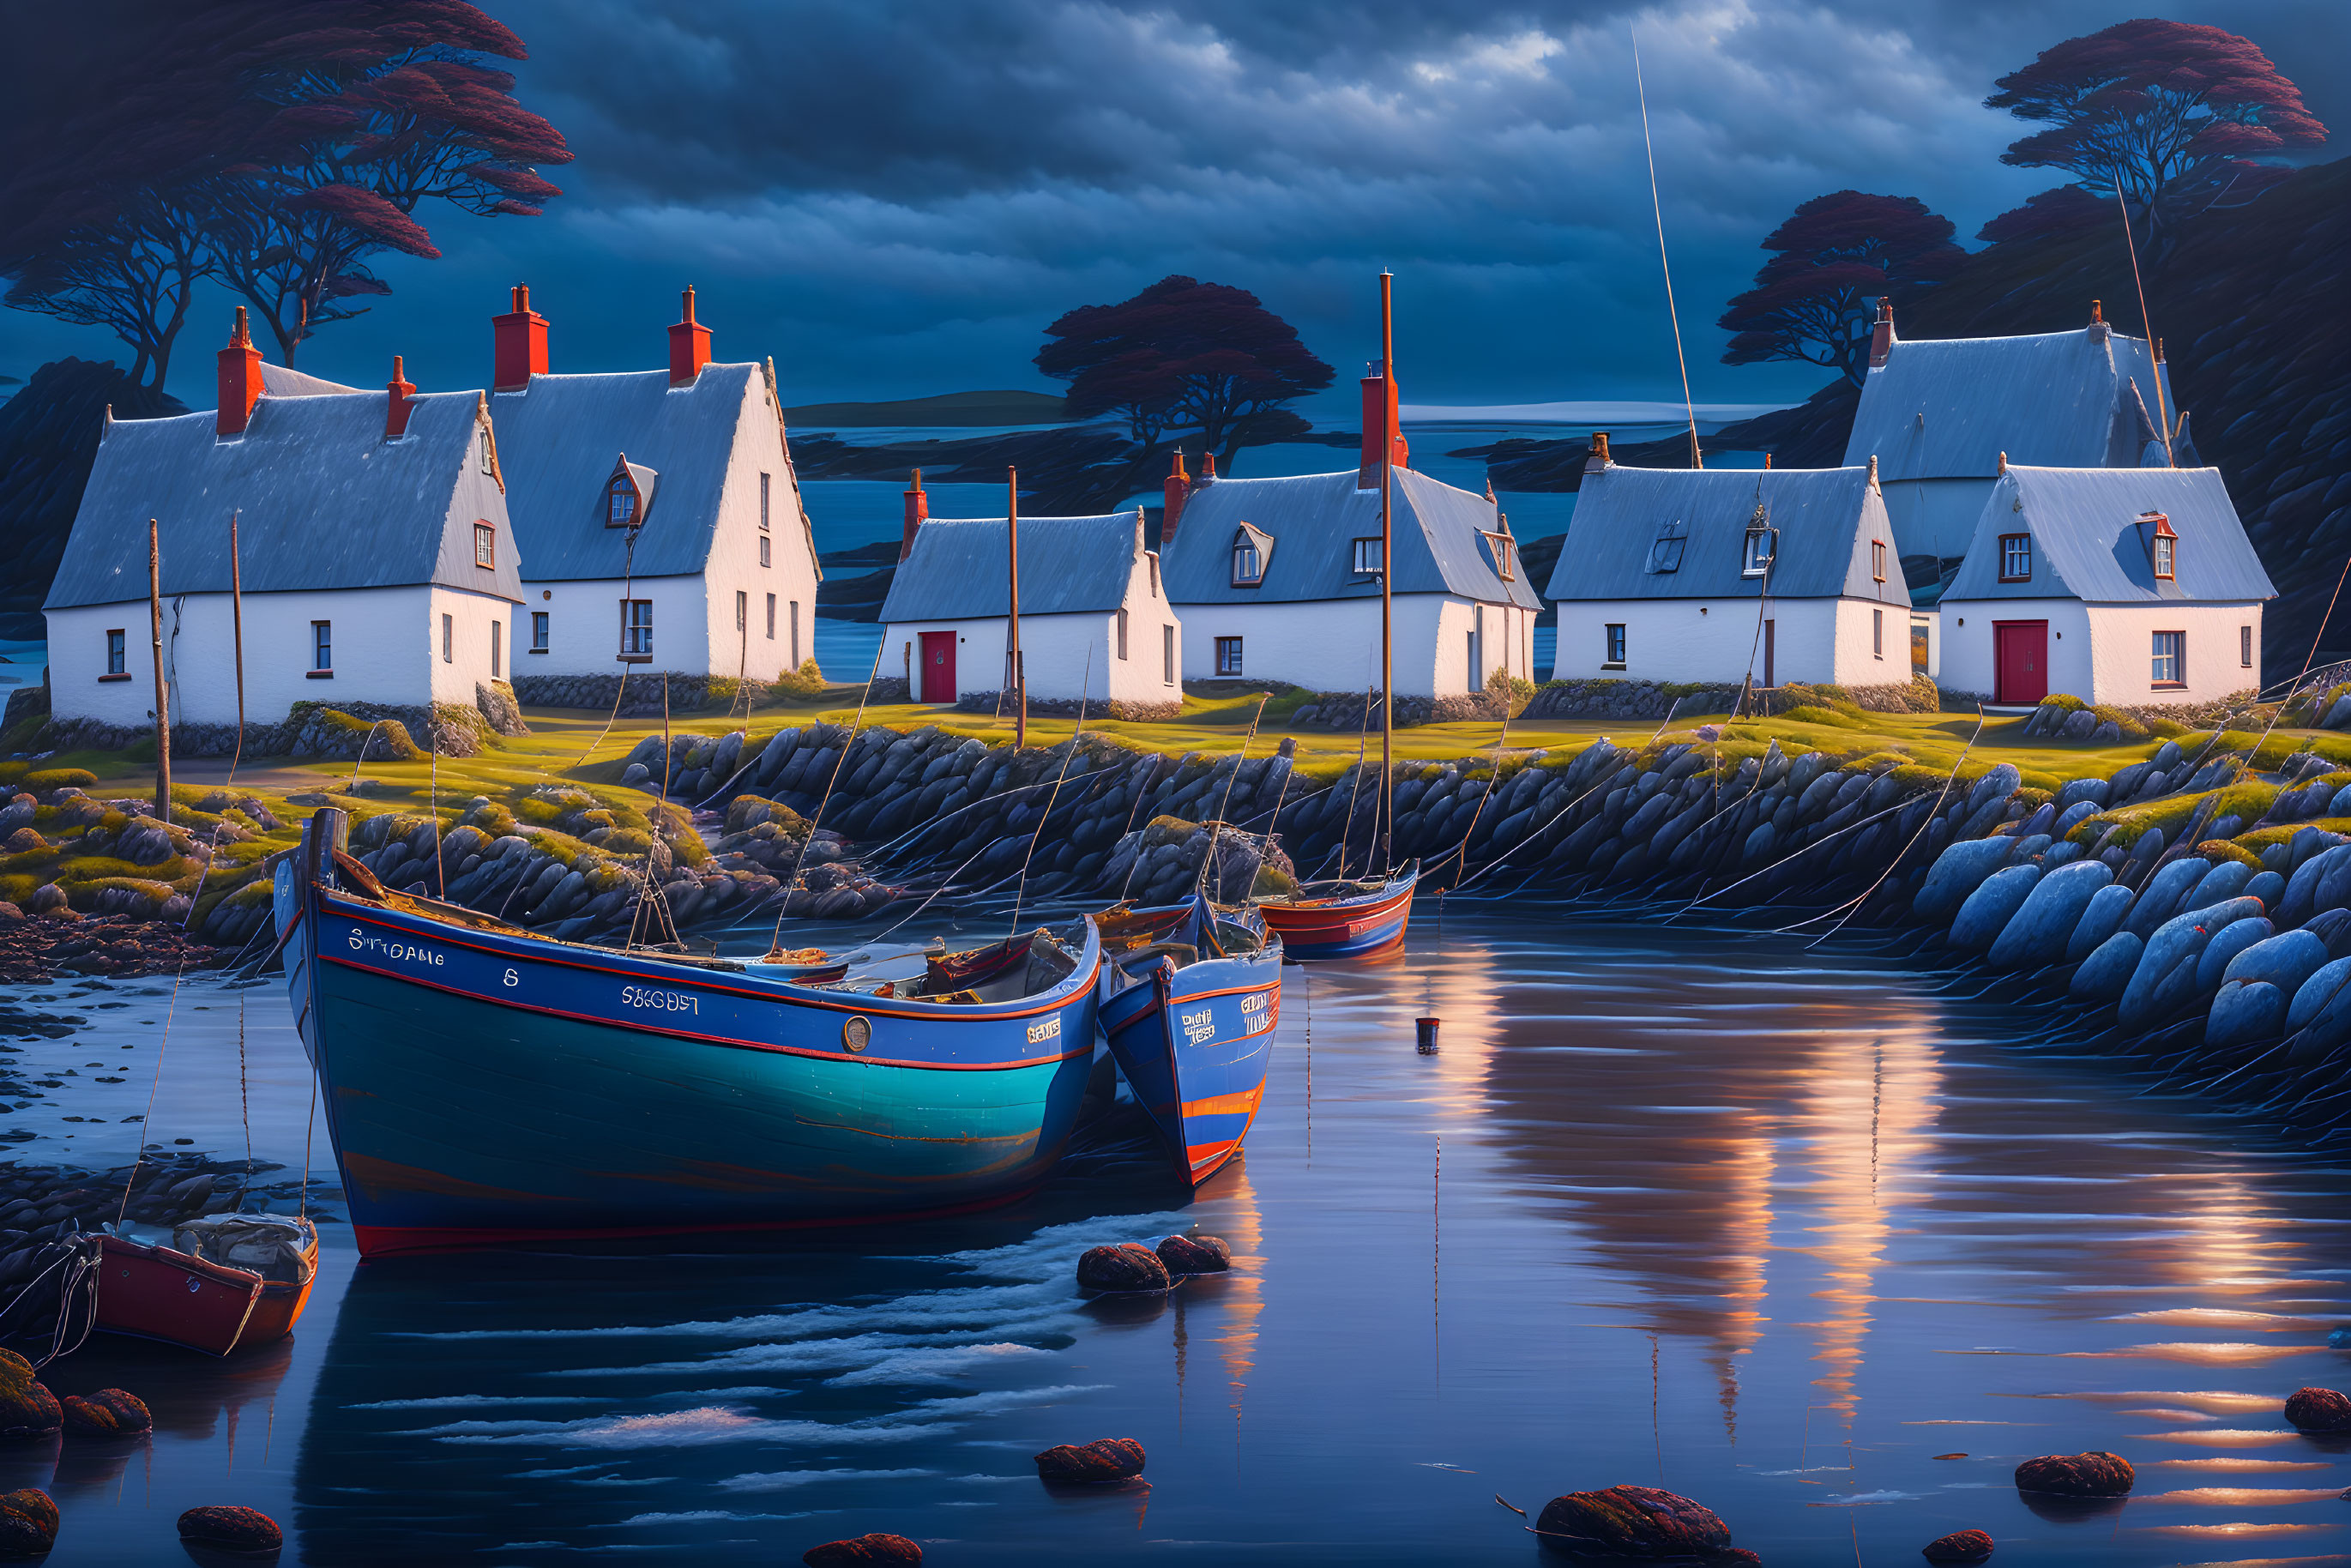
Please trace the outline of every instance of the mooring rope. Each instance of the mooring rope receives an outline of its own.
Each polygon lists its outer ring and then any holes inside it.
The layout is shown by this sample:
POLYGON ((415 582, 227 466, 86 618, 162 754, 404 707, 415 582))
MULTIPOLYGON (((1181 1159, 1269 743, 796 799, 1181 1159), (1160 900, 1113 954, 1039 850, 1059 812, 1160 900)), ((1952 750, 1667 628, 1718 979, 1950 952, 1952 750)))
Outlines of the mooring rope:
POLYGON ((797 887, 806 855, 857 735, 862 731, 862 721, 887 640, 886 636, 876 646, 872 671, 864 686, 851 732, 843 741, 813 816, 808 820, 808 828, 797 852, 790 876, 786 880, 779 899, 778 911, 771 939, 770 953, 779 951, 781 925, 787 915, 791 894, 797 887))
MULTIPOLYGON (((1058 796, 1061 781, 1081 748, 1082 727, 1090 688, 1092 647, 1090 643, 1081 683, 1081 691, 1075 727, 1053 789, 1035 827, 1021 862, 1019 884, 1016 892, 1008 939, 1018 934, 1020 904, 1025 894, 1025 884, 1029 862, 1058 796)), ((1026 694, 1024 685, 1023 701, 1025 706, 1026 694)))

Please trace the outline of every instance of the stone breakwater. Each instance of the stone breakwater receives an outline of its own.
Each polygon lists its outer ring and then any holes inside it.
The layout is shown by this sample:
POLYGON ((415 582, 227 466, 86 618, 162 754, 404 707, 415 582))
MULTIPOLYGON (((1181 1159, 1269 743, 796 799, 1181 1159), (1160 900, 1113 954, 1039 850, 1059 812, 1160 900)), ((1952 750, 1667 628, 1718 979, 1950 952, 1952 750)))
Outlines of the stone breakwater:
POLYGON ((664 687, 668 712, 674 714, 698 713, 710 700, 713 676, 655 672, 572 675, 539 675, 517 672, 512 684, 515 694, 523 705, 611 712, 625 679, 627 690, 617 713, 623 717, 660 716, 664 711, 664 687))

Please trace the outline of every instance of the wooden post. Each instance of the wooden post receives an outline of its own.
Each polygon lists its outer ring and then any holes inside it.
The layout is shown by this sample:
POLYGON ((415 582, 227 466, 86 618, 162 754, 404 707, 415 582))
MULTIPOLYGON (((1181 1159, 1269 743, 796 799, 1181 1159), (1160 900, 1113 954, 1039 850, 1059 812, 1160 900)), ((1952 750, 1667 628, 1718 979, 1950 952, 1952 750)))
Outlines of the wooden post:
POLYGON ((161 625, 159 522, 151 517, 150 530, 151 632, 152 654, 157 776, 155 789, 155 812, 159 821, 168 823, 172 821, 170 735, 168 714, 169 695, 163 672, 163 646, 161 625))
POLYGON ((1007 679, 1016 692, 1016 749, 1025 747, 1027 712, 1025 677, 1019 638, 1019 577, 1018 538, 1018 507, 1017 468, 1008 465, 1008 521, 1009 586, 1008 648, 1007 679))
POLYGON ((1392 787, 1393 703, 1392 591, 1393 570, 1392 469, 1395 438, 1396 388, 1393 360, 1392 274, 1384 271, 1380 279, 1383 356, 1383 391, 1380 518, 1382 545, 1381 648, 1381 695, 1383 716, 1382 769, 1378 802, 1383 875, 1393 870, 1393 817, 1389 798, 1392 787))
POLYGON ((239 549, 239 510, 233 510, 230 528, 232 582, 233 646, 238 726, 230 772, 232 779, 241 758, 241 748, 246 718, 242 661, 241 596, 241 563, 239 549))

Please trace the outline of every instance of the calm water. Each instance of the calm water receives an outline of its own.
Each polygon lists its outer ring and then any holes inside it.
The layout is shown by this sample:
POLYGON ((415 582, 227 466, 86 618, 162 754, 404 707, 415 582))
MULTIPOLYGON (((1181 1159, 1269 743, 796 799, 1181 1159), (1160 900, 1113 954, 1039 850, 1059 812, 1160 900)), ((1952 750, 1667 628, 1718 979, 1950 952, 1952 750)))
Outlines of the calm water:
MULTIPOLYGON (((1102 1158, 1025 1205, 981 1219, 663 1255, 460 1257, 356 1264, 339 1226, 308 1319, 284 1351, 219 1365, 157 1348, 99 1343, 52 1370, 61 1392, 118 1383, 145 1396, 159 1417, 152 1443, 109 1455, 31 1449, 0 1456, 0 1486, 44 1485, 65 1510, 57 1564, 173 1560, 172 1518, 195 1502, 247 1502, 288 1525, 290 1563, 565 1563, 586 1552, 787 1563, 814 1542, 883 1528, 924 1539, 933 1562, 1532 1563, 1518 1515, 1567 1489, 1657 1483, 1708 1501, 1771 1564, 1913 1563, 1926 1540, 1967 1525, 1992 1531, 2003 1563, 2351 1563, 2347 1455, 2284 1431, 2277 1406, 2294 1386, 2351 1378, 2324 1336, 2346 1308, 2346 1172, 2275 1147, 2101 1064, 2016 1050, 1991 1005, 1938 999, 1934 975, 1788 941, 1457 906, 1443 921, 1426 905, 1402 962, 1289 971, 1272 1081, 1245 1158, 1190 1203, 1102 1158), (1069 1281, 1083 1247, 1194 1227, 1230 1240, 1237 1269, 1144 1304, 1083 1305, 1069 1281), (2085 1518, 2040 1518, 2008 1481, 2020 1457, 2088 1448, 2123 1452, 2142 1477, 2128 1507, 2085 1518), (1073 1497, 1045 1494, 1028 1457, 1054 1442, 1134 1436, 1149 1448, 1148 1486, 1073 1497), (1440 1054, 1415 1054, 1415 1015, 1444 1019, 1440 1054)), ((24 1040, 17 1061, 67 1084, 20 1118, 30 1156, 126 1157, 153 1069, 166 989, 152 982, 20 994, 18 1003, 87 1020, 66 1040, 24 1040)), ((234 991, 190 985, 175 1011, 152 1135, 241 1155, 234 991)), ((263 1157, 298 1166, 308 1096, 278 991, 244 992, 255 1134, 263 1157)))

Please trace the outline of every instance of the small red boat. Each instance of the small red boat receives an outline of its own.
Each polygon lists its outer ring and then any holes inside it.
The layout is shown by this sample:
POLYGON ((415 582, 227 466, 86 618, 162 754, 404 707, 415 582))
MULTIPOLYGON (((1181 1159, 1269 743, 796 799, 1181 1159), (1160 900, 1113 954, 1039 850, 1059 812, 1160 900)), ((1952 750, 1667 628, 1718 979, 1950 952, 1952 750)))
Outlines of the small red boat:
POLYGON ((150 1338, 224 1357, 239 1349, 282 1341, 298 1320, 316 1278, 319 1240, 308 1221, 261 1215, 225 1215, 185 1223, 173 1233, 177 1247, 152 1245, 112 1234, 102 1238, 94 1326, 100 1331, 150 1338))
POLYGON ((1404 940, 1420 866, 1415 862, 1387 877, 1360 881, 1306 883, 1290 895, 1256 900, 1256 909, 1294 960, 1363 957, 1394 946, 1404 940))

